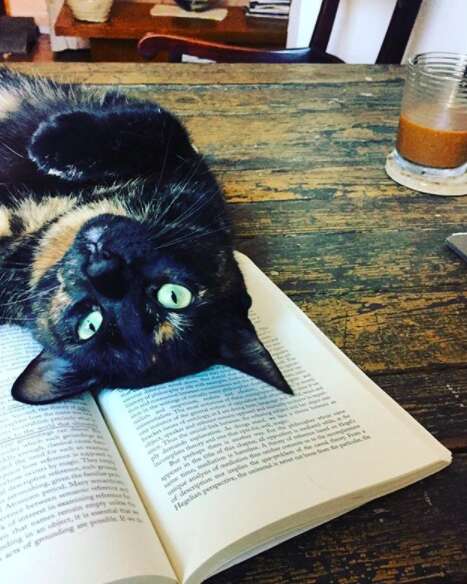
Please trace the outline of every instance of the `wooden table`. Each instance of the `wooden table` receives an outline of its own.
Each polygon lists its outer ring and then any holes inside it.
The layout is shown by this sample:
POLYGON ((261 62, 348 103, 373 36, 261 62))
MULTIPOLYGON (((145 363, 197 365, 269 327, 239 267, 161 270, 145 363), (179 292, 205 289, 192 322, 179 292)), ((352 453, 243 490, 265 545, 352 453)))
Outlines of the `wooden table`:
POLYGON ((334 65, 259 66, 229 65, 62 65, 35 66, 33 71, 47 73, 58 79, 123 86, 130 94, 155 100, 180 115, 223 183, 236 224, 238 248, 247 253, 356 363, 455 454, 452 466, 429 479, 369 504, 208 580, 210 584, 387 584, 400 583, 459 584, 467 582, 466 518, 467 452, 467 409, 464 402, 467 391, 467 265, 446 248, 444 241, 450 233, 467 229, 467 197, 445 198, 414 193, 390 181, 383 171, 385 156, 393 146, 401 94, 403 70, 398 67, 334 65))
MULTIPOLYGON (((154 17, 149 14, 153 4, 129 2, 115 2, 108 21, 103 23, 88 23, 75 19, 68 5, 64 4, 57 18, 54 28, 56 35, 88 38, 90 43, 92 61, 110 61, 131 62, 144 60, 137 54, 137 41, 150 32, 195 37, 199 39, 228 43, 236 45, 281 48, 286 46, 287 22, 278 20, 246 18, 243 7, 230 7, 226 18, 221 22, 186 18, 154 17)), ((167 56, 163 54, 159 60, 167 60, 167 56)))

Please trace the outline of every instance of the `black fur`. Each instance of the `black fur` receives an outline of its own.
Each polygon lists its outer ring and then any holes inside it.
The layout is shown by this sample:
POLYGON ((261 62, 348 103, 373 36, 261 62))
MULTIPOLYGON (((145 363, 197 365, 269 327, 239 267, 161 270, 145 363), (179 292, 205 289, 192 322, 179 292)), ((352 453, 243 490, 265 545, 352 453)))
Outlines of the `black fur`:
POLYGON ((28 326, 45 350, 33 361, 13 386, 14 398, 30 403, 45 403, 89 389, 108 387, 139 387, 163 382, 204 369, 216 363, 235 367, 290 393, 290 389, 257 336, 247 314, 251 303, 233 253, 231 231, 222 192, 204 160, 192 146, 187 131, 177 119, 154 103, 133 101, 116 92, 95 93, 78 86, 58 85, 46 80, 23 77, 5 69, 0 71, 0 230, 0 266, 3 274, 0 292, 0 316, 2 321, 28 326), (164 308, 157 300, 157 291, 167 282, 182 285, 190 290, 194 300, 182 310, 164 308), (104 316, 103 324, 95 336, 84 342, 77 337, 78 322, 95 308, 104 316))

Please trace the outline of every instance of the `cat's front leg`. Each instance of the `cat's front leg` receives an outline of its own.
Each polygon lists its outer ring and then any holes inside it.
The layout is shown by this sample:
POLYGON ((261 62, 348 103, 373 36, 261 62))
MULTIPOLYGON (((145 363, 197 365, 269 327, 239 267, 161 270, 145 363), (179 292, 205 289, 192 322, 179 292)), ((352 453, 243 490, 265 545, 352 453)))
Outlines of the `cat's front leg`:
POLYGON ((70 182, 88 182, 116 181, 150 176, 155 177, 167 172, 184 162, 200 157, 193 148, 186 131, 177 119, 154 104, 136 103, 131 105, 100 111, 81 110, 58 114, 42 122, 34 133, 28 148, 28 156, 42 173, 70 182))

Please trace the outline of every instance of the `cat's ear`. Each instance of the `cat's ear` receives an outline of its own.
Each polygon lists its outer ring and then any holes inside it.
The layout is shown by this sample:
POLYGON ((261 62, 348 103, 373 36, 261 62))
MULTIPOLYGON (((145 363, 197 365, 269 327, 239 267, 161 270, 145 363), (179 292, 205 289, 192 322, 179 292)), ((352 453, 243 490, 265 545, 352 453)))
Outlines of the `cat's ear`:
POLYGON ((175 117, 156 106, 130 106, 98 111, 76 111, 57 114, 42 122, 32 136, 28 149, 28 155, 41 172, 70 182, 81 182, 111 180, 158 173, 180 160, 196 156, 186 131, 175 117))
POLYGON ((53 402, 63 398, 72 396, 94 388, 95 379, 85 379, 74 371, 73 367, 67 360, 53 355, 44 350, 30 363, 14 383, 12 390, 12 397, 18 401, 29 404, 44 404, 53 402))
POLYGON ((293 395, 292 390, 274 361, 271 355, 260 341, 252 324, 249 320, 239 320, 230 321, 222 331, 219 345, 220 363, 239 370, 271 385, 285 393, 293 395))

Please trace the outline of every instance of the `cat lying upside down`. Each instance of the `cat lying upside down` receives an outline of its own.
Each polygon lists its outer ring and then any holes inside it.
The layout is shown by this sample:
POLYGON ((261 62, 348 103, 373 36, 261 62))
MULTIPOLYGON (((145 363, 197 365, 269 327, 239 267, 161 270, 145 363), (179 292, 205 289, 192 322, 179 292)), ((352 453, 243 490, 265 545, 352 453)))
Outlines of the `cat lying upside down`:
POLYGON ((27 326, 44 348, 16 381, 12 391, 15 399, 28 403, 44 403, 102 387, 138 387, 161 383, 218 364, 232 366, 290 393, 289 387, 247 318, 251 301, 233 254, 231 231, 222 192, 203 159, 191 145, 188 134, 179 121, 154 103, 131 100, 115 91, 101 92, 23 76, 4 69, 0 70, 0 321, 27 326))

